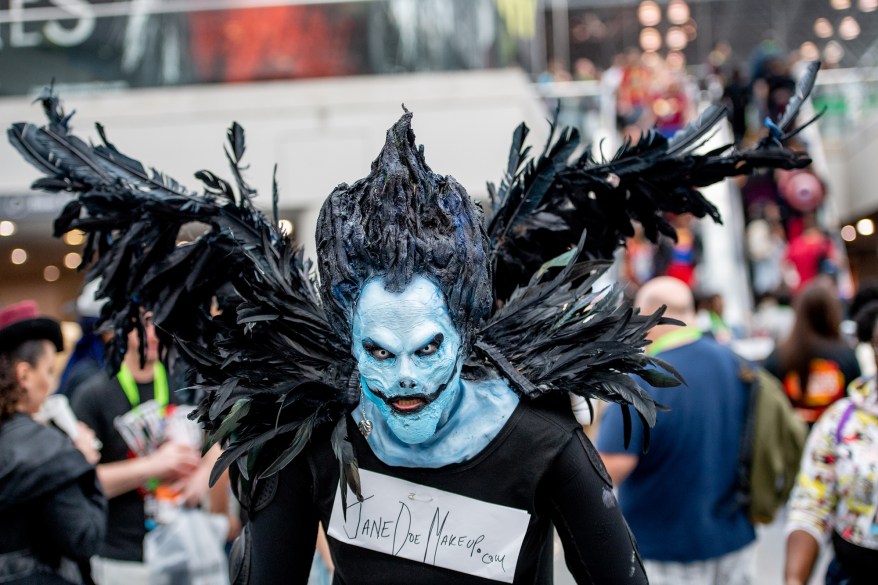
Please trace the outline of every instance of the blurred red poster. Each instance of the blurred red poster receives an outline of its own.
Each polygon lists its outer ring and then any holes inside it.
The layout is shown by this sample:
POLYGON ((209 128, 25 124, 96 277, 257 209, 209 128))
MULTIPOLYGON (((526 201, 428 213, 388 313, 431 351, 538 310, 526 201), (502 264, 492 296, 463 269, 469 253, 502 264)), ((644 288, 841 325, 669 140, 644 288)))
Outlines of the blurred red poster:
POLYGON ((196 76, 205 81, 233 82, 259 80, 338 76, 350 74, 352 68, 348 66, 350 38, 353 22, 351 18, 340 15, 330 7, 278 6, 194 13, 190 14, 191 48, 196 76))

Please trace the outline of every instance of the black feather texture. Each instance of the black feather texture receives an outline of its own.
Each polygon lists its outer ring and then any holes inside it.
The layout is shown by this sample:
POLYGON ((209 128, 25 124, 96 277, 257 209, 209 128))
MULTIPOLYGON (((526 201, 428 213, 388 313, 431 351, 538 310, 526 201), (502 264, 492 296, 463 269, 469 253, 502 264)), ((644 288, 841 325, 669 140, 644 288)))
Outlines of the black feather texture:
POLYGON ((781 118, 775 122, 766 118, 766 125, 770 131, 760 142, 760 146, 768 144, 777 145, 791 138, 820 117, 823 112, 818 113, 810 120, 797 127, 794 125, 805 102, 813 89, 821 63, 816 61, 810 63, 797 83, 795 93, 790 99, 781 118))
MULTIPOLYGON (((807 158, 770 140, 744 153, 725 148, 694 155, 723 113, 714 108, 670 141, 653 132, 623 146, 611 161, 599 162, 578 154, 579 137, 575 130, 553 131, 540 156, 530 159, 523 125, 516 130, 504 180, 492 195, 493 209, 488 222, 453 177, 434 174, 415 144, 408 111, 388 132, 387 140, 368 177, 336 188, 323 206, 318 224, 321 295, 311 279, 301 251, 277 226, 277 187, 273 191, 274 221, 269 221, 251 204, 255 192, 244 180, 245 131, 235 123, 229 130, 226 152, 234 178, 233 185, 207 170, 195 174, 205 189, 197 193, 119 151, 98 127, 102 143, 93 146, 74 136, 56 97, 50 90, 41 99, 49 120, 45 127, 15 123, 8 132, 11 143, 46 176, 33 187, 76 194, 55 221, 56 236, 77 227, 88 234, 83 259, 91 278, 104 277, 98 296, 109 298, 103 316, 115 329, 111 368, 122 362, 128 332, 140 326, 140 309, 152 310, 166 341, 171 337, 197 372, 206 396, 194 414, 208 432, 208 441, 225 447, 212 478, 231 466, 245 502, 258 479, 271 475, 299 455, 315 433, 328 436, 340 465, 341 481, 360 494, 356 455, 347 436, 346 415, 359 401, 360 383, 350 348, 349 319, 361 287, 367 279, 381 275, 390 291, 402 290, 415 273, 431 277, 443 292, 463 338, 472 345, 465 376, 503 376, 526 400, 574 393, 633 406, 644 426, 653 425, 658 407, 630 376, 634 374, 657 386, 678 384, 679 376, 665 364, 642 353, 648 329, 666 320, 659 314, 640 316, 614 287, 599 291, 594 286, 615 249, 633 232, 632 221, 642 222, 649 237, 674 233, 661 214, 668 211, 720 218, 697 188, 760 167, 796 168, 807 164, 807 158), (205 231, 190 243, 176 245, 181 228, 195 222, 205 231), (208 309, 216 295, 223 313, 213 317, 208 309)), ((626 429, 632 418, 625 408, 626 429)))
POLYGON ((211 480, 234 461, 248 491, 254 480, 275 472, 299 453, 317 427, 335 425, 357 402, 359 391, 348 386, 355 367, 351 355, 331 329, 300 249, 250 202, 255 191, 244 181, 240 157, 245 153, 244 131, 235 123, 229 131, 227 154, 235 178, 236 188, 206 170, 195 175, 204 183, 204 193, 191 192, 170 178, 119 152, 99 127, 102 144, 93 147, 72 134, 56 96, 49 90, 41 98, 50 121, 46 127, 15 123, 9 131, 10 140, 26 159, 51 177, 52 185, 77 194, 55 222, 56 236, 77 228, 89 234, 83 264, 90 264, 89 277, 103 276, 98 296, 109 299, 102 316, 113 324, 114 340, 108 364, 115 371, 124 356, 128 332, 140 326, 140 308, 153 311, 158 331, 172 334, 182 352, 200 376, 206 397, 193 414, 209 432, 209 444, 219 443, 226 447, 211 480), (202 223, 207 230, 191 242, 177 245, 180 228, 192 222, 202 223), (215 293, 226 287, 221 316, 211 317, 210 306, 215 293))
POLYGON ((645 355, 646 333, 656 324, 669 322, 659 312, 648 316, 640 315, 623 296, 621 287, 613 286, 600 290, 595 289, 596 280, 612 265, 610 261, 579 261, 580 253, 575 249, 541 267, 528 286, 517 289, 506 303, 485 324, 479 332, 475 348, 477 357, 506 378, 519 393, 534 400, 545 395, 571 392, 584 397, 633 405, 647 426, 655 424, 656 406, 653 400, 632 378, 632 373, 657 386, 675 386, 683 380, 668 366, 645 355), (549 269, 561 267, 560 272, 552 278, 542 279, 549 269))
POLYGON ((711 106, 696 120, 669 140, 654 131, 647 131, 638 141, 625 143, 610 161, 596 161, 586 148, 583 155, 573 155, 581 147, 578 132, 568 129, 558 130, 553 122, 547 144, 538 156, 531 158, 524 144, 528 131, 522 124, 514 133, 507 170, 498 190, 488 186, 493 207, 486 227, 491 243, 496 299, 503 301, 509 298, 515 288, 525 285, 541 264, 567 251, 586 233, 582 252, 589 258, 608 259, 634 232, 633 222, 639 222, 650 239, 656 241, 660 234, 675 237, 675 232, 663 213, 687 213, 720 221, 718 210, 697 190, 728 177, 749 173, 758 168, 802 168, 811 163, 806 154, 785 149, 782 142, 794 134, 795 113, 810 91, 819 64, 813 64, 799 86, 796 96, 783 120, 784 135, 768 136, 751 149, 738 152, 731 145, 705 153, 695 154, 726 115, 721 106, 711 106))

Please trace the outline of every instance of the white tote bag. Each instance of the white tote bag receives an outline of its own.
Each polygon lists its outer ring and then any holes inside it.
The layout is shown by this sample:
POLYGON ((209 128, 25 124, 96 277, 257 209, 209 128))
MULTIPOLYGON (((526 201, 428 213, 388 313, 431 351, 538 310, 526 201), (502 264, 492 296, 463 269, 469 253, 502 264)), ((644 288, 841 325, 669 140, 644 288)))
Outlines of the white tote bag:
POLYGON ((210 514, 198 509, 180 508, 173 521, 167 524, 161 524, 146 535, 144 542, 144 561, 149 569, 150 577, 150 585, 229 585, 228 562, 224 547, 228 526, 225 516, 210 514))

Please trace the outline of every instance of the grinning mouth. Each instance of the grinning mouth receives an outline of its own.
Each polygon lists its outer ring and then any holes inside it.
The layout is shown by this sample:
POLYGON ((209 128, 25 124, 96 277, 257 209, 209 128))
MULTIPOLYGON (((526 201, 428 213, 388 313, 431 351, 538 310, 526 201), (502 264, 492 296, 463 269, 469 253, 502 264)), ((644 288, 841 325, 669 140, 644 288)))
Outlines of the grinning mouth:
POLYGON ((426 406, 426 401, 421 398, 403 398, 392 401, 392 407, 396 410, 406 412, 419 410, 426 406))
POLYGON ((381 392, 369 387, 369 391, 386 403, 395 413, 403 415, 413 415, 421 411, 437 398, 441 393, 447 387, 447 383, 443 383, 436 391, 430 394, 420 394, 393 396, 387 396, 381 392))

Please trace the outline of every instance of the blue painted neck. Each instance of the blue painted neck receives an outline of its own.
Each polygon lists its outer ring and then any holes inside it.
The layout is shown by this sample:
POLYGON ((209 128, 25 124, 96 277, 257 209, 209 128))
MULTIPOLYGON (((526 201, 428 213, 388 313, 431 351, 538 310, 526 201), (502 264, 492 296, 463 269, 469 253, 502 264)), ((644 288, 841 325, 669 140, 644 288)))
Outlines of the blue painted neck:
POLYGON ((361 403, 351 415, 358 424, 362 419, 362 408, 365 408, 366 416, 373 424, 373 430, 367 440, 375 455, 385 464, 393 466, 437 468, 471 459, 477 455, 495 438, 519 403, 519 398, 502 378, 476 382, 461 380, 453 402, 443 413, 434 435, 422 443, 411 444, 401 441, 391 430, 386 420, 372 402, 361 397, 361 403))

